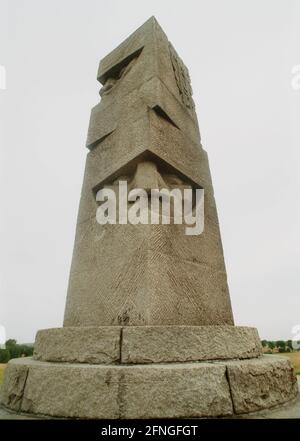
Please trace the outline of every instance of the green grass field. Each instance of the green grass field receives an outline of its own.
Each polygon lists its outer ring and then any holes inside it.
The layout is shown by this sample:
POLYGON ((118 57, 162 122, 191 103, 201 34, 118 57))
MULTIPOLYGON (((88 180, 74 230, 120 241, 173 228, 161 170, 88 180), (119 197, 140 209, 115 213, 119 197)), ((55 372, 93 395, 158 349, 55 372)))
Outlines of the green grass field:
POLYGON ((4 370, 6 366, 6 364, 0 364, 0 385, 2 382, 3 378, 4 370))
POLYGON ((286 353, 281 353, 277 355, 281 355, 285 356, 290 359, 290 360, 294 367, 295 371, 297 375, 300 375, 300 351, 296 351, 298 352, 286 353))

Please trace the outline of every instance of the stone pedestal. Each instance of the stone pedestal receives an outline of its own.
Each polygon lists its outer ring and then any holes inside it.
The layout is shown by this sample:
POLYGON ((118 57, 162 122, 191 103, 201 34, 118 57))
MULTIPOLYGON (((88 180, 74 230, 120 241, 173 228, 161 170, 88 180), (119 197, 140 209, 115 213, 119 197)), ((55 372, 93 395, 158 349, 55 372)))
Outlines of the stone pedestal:
POLYGON ((270 408, 293 399, 297 394, 296 379, 289 361, 285 357, 262 356, 260 341, 255 328, 224 326, 198 327, 190 326, 61 328, 39 331, 36 340, 34 356, 30 358, 12 360, 7 367, 1 393, 1 401, 7 408, 19 412, 56 417, 121 419, 142 418, 192 418, 233 416, 270 408))

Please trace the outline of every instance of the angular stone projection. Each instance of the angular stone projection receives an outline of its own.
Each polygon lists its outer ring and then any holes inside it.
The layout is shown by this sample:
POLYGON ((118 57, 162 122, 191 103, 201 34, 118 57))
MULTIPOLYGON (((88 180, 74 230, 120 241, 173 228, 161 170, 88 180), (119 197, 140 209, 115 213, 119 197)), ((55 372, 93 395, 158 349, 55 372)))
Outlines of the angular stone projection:
MULTIPOLYGON (((234 326, 216 208, 207 155, 201 144, 188 70, 153 16, 100 62, 98 76, 101 101, 92 109, 87 140, 88 152, 80 204, 63 328, 40 330, 37 334, 33 358, 11 360, 6 370, 0 398, 2 405, 16 412, 71 418, 192 418, 229 416, 257 411, 282 404, 296 397, 298 390, 292 367, 287 359, 263 356, 259 337, 256 328, 234 326), (98 195, 113 192, 117 201, 140 188, 140 201, 151 207, 150 215, 158 216, 158 223, 124 223, 124 210, 132 213, 134 199, 126 200, 125 206, 115 208, 116 223, 99 224, 98 214, 107 202, 98 195), (197 193, 204 190, 204 229, 200 234, 186 235, 188 221, 176 223, 176 208, 186 205, 178 195, 192 194, 189 216, 197 213, 197 193), (163 224, 164 197, 159 198, 157 207, 151 206, 153 189, 175 192, 170 204, 171 224, 163 224)), ((145 214, 141 207, 139 215, 145 214)))

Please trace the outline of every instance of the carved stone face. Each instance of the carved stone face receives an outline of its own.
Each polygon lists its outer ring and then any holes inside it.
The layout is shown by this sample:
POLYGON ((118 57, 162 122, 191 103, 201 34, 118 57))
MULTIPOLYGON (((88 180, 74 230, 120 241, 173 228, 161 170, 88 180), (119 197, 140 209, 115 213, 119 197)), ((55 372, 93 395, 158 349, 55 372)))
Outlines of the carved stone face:
POLYGON ((135 172, 131 175, 126 175, 120 176, 113 181, 113 185, 119 184, 119 181, 123 180, 127 181, 129 191, 135 188, 139 188, 144 189, 148 193, 150 193, 151 189, 160 189, 165 188, 169 189, 178 188, 191 188, 191 186, 183 181, 179 176, 174 173, 169 173, 165 171, 159 169, 158 164, 153 161, 142 161, 138 163, 135 172))
POLYGON ((156 189, 160 190, 164 188, 169 190, 176 189, 191 189, 194 187, 186 180, 185 180, 175 173, 161 169, 155 161, 143 160, 137 164, 134 172, 122 173, 116 178, 102 186, 97 186, 95 192, 102 188, 109 188, 114 189, 118 186, 120 181, 126 181, 127 183, 128 192, 137 188, 145 190, 148 195, 150 194, 152 189, 156 189))
POLYGON ((135 63, 137 59, 137 57, 135 57, 124 66, 119 69, 118 69, 109 76, 106 79, 102 87, 99 92, 101 98, 110 93, 111 93, 112 89, 121 81, 121 79, 125 77, 131 69, 135 63))
MULTIPOLYGON (((161 210, 163 200, 170 202, 170 216, 173 217, 174 213, 174 208, 176 200, 180 200, 180 204, 184 204, 186 196, 183 191, 186 189, 194 190, 192 183, 180 176, 175 171, 167 170, 158 163, 152 160, 141 160, 136 166, 133 172, 130 172, 126 174, 121 174, 116 178, 102 186, 97 188, 108 188, 113 190, 118 198, 119 190, 119 182, 126 182, 128 195, 133 190, 141 189, 145 191, 140 194, 136 193, 142 198, 147 197, 150 204, 151 189, 161 191, 163 188, 169 191, 177 190, 171 198, 168 194, 162 194, 159 199, 159 205, 153 209, 155 210, 161 210)), ((128 205, 132 204, 133 201, 128 201, 128 205)))

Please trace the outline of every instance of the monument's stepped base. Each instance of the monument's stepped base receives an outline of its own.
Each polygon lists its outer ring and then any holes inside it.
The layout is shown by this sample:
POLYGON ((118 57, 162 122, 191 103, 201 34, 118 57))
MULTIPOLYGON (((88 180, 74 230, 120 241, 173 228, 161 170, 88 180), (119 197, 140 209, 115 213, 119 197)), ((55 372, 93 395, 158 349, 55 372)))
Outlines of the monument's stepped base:
POLYGON ((262 356, 258 334, 254 328, 226 326, 197 327, 178 326, 141 327, 63 328, 40 331, 37 336, 34 359, 29 358, 12 360, 6 369, 0 400, 6 407, 16 412, 45 415, 52 417, 114 419, 149 418, 229 417, 271 408, 287 402, 296 397, 298 391, 296 379, 290 362, 285 357, 262 356))
POLYGON ((41 361, 100 364, 115 363, 129 364, 197 361, 253 358, 261 355, 261 343, 256 328, 225 325, 219 326, 176 326, 136 326, 70 327, 47 329, 38 331, 35 344, 34 359, 41 361))

